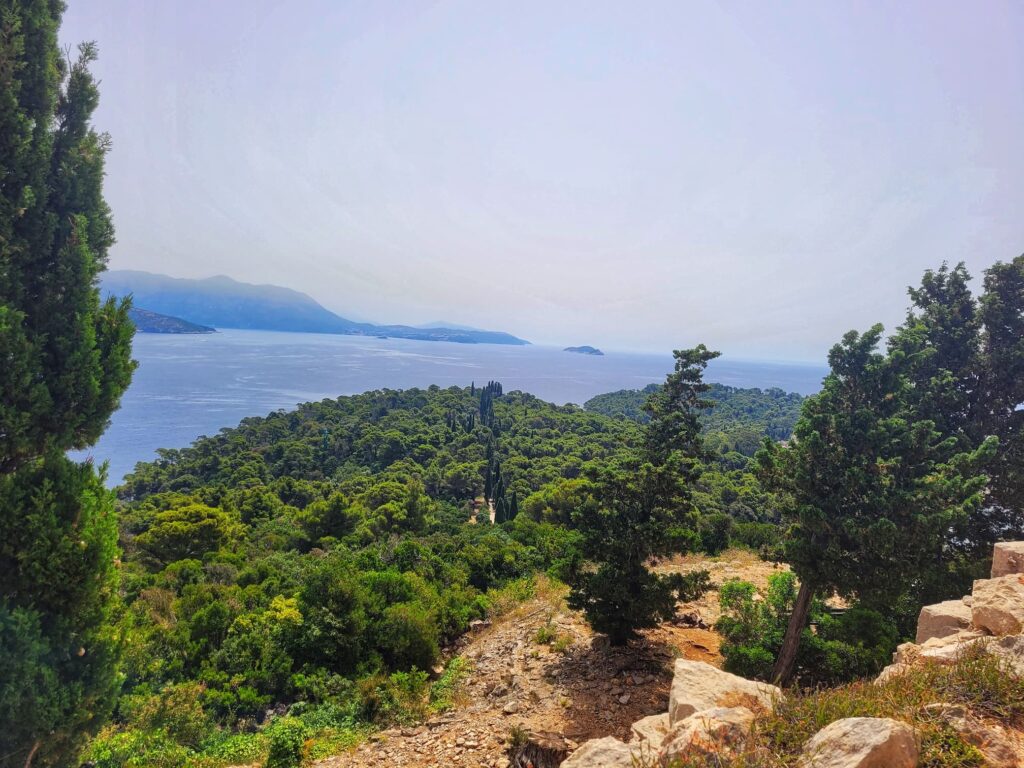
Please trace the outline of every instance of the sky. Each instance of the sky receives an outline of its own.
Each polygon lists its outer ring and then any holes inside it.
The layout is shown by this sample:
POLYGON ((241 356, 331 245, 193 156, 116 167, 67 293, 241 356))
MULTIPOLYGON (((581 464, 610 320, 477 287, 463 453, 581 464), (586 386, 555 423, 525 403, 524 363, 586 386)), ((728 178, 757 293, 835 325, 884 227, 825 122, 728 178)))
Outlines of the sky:
POLYGON ((279 284, 306 292, 328 308, 352 319, 413 324, 439 320, 514 333, 535 342, 661 352, 702 342, 733 357, 822 362, 829 347, 851 328, 899 324, 907 308, 906 287, 943 262, 965 261, 979 283, 984 268, 1024 253, 1024 3, 995 1, 812 2, 380 2, 229 0, 68 0, 61 41, 97 40, 101 102, 94 123, 113 137, 105 190, 119 234, 109 267, 143 269, 185 278, 224 274, 247 282, 279 284))

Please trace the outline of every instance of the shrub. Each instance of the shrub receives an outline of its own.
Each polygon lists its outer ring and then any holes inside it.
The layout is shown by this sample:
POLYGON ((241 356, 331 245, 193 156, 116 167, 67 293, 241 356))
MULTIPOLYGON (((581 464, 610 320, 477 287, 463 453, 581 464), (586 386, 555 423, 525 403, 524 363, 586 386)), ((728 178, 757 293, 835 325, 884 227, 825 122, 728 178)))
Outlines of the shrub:
POLYGON ((470 666, 468 661, 462 657, 456 656, 449 661, 443 673, 430 687, 429 697, 430 707, 433 711, 441 712, 450 709, 455 703, 455 699, 461 684, 470 671, 470 666))
POLYGON ((306 727, 300 719, 291 716, 275 719, 266 730, 269 741, 269 753, 265 768, 299 768, 303 758, 303 750, 307 733, 306 727))
MULTIPOLYGON (((834 685, 875 674, 885 665, 899 637, 891 620, 861 606, 855 606, 838 617, 831 616, 823 602, 817 601, 812 607, 811 616, 817 630, 807 629, 802 636, 797 658, 797 673, 803 685, 834 685)), ((757 600, 755 587, 748 582, 734 581, 724 583, 718 592, 722 615, 715 627, 725 638, 721 649, 727 671, 747 677, 770 679, 773 665, 779 651, 796 594, 796 579, 792 573, 784 572, 771 575, 765 600, 757 600)))
POLYGON ((712 556, 717 556, 730 546, 732 532, 734 524, 733 519, 730 515, 723 513, 716 513, 699 518, 698 531, 703 551, 712 556))
POLYGON ((774 523, 738 522, 732 527, 731 540, 733 544, 743 546, 763 554, 770 554, 782 539, 782 527, 774 523))

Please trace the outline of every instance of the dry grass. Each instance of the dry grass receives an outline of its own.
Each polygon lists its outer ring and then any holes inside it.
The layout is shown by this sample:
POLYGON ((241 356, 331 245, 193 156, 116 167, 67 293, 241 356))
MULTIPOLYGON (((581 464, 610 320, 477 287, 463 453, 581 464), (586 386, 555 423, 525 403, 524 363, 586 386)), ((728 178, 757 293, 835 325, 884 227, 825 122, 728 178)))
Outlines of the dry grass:
POLYGON ((713 759, 696 757, 673 764, 672 768, 787 768, 796 765, 805 743, 819 730, 830 723, 846 717, 888 717, 912 724, 921 739, 921 768, 964 768, 986 765, 983 755, 940 720, 925 710, 926 705, 937 703, 963 704, 973 715, 1019 731, 1024 727, 1024 681, 1009 674, 1002 662, 994 657, 975 652, 950 665, 928 664, 916 667, 904 675, 878 685, 865 681, 830 689, 790 693, 777 707, 775 712, 760 719, 744 747, 730 754, 722 753, 713 759))

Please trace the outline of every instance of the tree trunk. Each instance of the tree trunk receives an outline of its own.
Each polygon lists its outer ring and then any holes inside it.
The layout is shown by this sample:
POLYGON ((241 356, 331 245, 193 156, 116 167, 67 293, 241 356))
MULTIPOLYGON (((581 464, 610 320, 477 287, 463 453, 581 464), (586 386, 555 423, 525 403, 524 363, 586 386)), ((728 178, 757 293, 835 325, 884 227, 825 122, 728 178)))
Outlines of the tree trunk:
POLYGON ((33 759, 41 744, 41 740, 36 740, 33 745, 28 755, 25 763, 23 768, 30 768, 33 759))
POLYGON ((787 629, 786 634, 772 673, 773 680, 780 685, 787 685, 791 680, 801 637, 803 629, 806 625, 814 588, 806 581, 801 583, 787 629))

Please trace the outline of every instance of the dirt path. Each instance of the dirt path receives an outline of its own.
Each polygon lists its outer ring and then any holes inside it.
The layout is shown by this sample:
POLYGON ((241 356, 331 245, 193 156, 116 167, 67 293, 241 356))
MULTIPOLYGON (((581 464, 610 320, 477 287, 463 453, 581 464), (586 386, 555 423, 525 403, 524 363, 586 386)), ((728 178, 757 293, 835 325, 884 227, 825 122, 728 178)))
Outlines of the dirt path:
MULTIPOLYGON (((549 588, 530 601, 464 638, 458 653, 472 665, 459 705, 452 711, 414 728, 394 728, 376 734, 372 739, 348 753, 317 761, 317 768, 353 768, 357 766, 376 766, 505 768, 505 740, 513 726, 561 733, 573 742, 609 735, 628 739, 631 724, 642 717, 666 711, 673 659, 680 656, 720 664, 719 635, 709 630, 667 624, 645 633, 642 639, 621 650, 610 648, 592 633, 580 615, 566 609, 562 592, 549 588), (564 648, 538 642, 538 630, 559 639, 564 648)), ((775 567, 743 553, 729 553, 721 559, 689 558, 666 564, 661 569, 708 568, 716 584, 727 578, 745 578, 762 587, 775 567)), ((703 616, 717 615, 717 596, 712 592, 699 601, 680 607, 680 612, 698 611, 703 616)))

